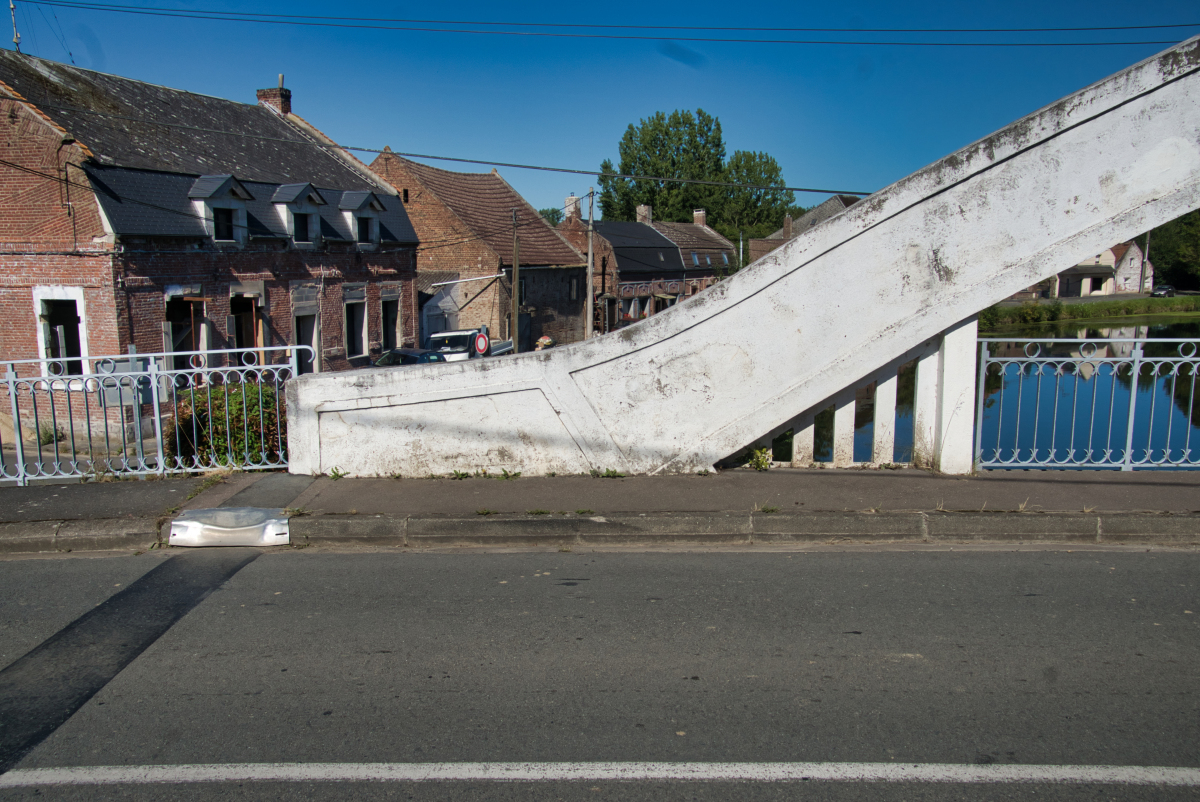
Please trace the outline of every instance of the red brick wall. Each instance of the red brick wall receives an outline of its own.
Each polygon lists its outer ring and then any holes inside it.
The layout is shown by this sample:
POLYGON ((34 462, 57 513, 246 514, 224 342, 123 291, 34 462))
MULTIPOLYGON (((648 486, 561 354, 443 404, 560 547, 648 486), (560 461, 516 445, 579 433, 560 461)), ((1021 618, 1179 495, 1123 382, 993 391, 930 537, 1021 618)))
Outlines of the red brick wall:
MULTIPOLYGON (((500 273, 500 257, 431 192, 422 185, 401 159, 389 153, 383 153, 370 165, 371 169, 392 184, 401 195, 408 191, 408 201, 405 208, 421 242, 417 259, 417 272, 455 272, 460 279, 500 273)), ((489 285, 488 281, 470 282, 460 286, 458 290, 460 300, 459 323, 460 328, 474 328, 487 323, 494 339, 508 337, 506 322, 511 308, 511 299, 507 282, 499 280, 489 285)))

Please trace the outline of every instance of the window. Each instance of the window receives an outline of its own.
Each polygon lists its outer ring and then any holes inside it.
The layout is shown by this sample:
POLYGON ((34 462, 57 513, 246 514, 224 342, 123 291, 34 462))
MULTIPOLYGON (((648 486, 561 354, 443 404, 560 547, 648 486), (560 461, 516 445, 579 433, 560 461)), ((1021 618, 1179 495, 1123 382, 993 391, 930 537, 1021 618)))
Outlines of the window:
POLYGON ((371 228, 372 218, 368 217, 357 217, 358 233, 358 243, 368 243, 372 242, 372 230, 371 228))
POLYGON ((705 258, 708 266, 711 266, 712 264, 711 256, 706 254, 705 258))
POLYGON ((310 231, 310 214, 297 213, 293 215, 294 226, 293 229, 293 238, 296 243, 309 243, 312 241, 310 231))
POLYGON ((383 345, 384 351, 389 351, 399 346, 400 336, 400 304, 399 299, 381 300, 381 310, 383 345))
POLYGON ((727 253, 723 252, 722 255, 723 261, 725 265, 729 265, 729 258, 727 253))
POLYGON ((366 341, 365 331, 366 321, 366 301, 358 301, 345 303, 345 342, 346 354, 347 358, 365 355, 366 351, 365 345, 366 341))
POLYGON ((54 364, 50 371, 52 375, 79 375, 83 373, 82 363, 78 358, 82 356, 80 330, 80 321, 76 300, 42 300, 44 312, 40 317, 45 328, 45 356, 50 359, 65 360, 54 364))
POLYGON ((219 241, 232 241, 235 239, 234 232, 234 210, 227 208, 213 208, 214 232, 214 238, 219 241))
POLYGON ((666 261, 663 253, 659 251, 658 256, 660 262, 666 261))
POLYGON ((527 282, 525 278, 519 278, 519 294, 518 305, 524 306, 527 302, 527 282))
POLYGON ((570 278, 569 289, 569 301, 578 301, 578 287, 579 283, 578 278, 570 278))
POLYGON ((406 188, 402 190, 402 202, 408 205, 409 201, 409 190, 406 188))
POLYGON ((699 258, 697 252, 691 252, 692 259, 695 266, 699 267, 699 258))

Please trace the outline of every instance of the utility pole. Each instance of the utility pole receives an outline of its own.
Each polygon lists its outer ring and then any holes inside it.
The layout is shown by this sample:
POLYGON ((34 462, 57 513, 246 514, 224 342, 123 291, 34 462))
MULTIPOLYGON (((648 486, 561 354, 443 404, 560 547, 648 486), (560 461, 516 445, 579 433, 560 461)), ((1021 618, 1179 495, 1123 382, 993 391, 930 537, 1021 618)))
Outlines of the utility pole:
POLYGON ((738 265, 740 270, 744 266, 743 243, 743 232, 739 230, 739 248, 738 265))
POLYGON ((512 211, 513 231, 513 243, 512 256, 513 260, 512 283, 512 294, 510 332, 513 348, 513 353, 519 353, 519 314, 520 302, 519 267, 519 240, 517 230, 517 211, 514 207, 512 211))
POLYGON ((594 188, 589 186, 589 214, 586 289, 587 297, 585 327, 585 340, 594 337, 594 260, 593 241, 594 225, 593 219, 594 215, 594 188))
POLYGON ((13 42, 15 46, 16 52, 20 53, 20 36, 17 29, 17 24, 15 18, 15 6, 13 0, 10 0, 10 12, 12 19, 13 30, 14 34, 13 38, 13 42))

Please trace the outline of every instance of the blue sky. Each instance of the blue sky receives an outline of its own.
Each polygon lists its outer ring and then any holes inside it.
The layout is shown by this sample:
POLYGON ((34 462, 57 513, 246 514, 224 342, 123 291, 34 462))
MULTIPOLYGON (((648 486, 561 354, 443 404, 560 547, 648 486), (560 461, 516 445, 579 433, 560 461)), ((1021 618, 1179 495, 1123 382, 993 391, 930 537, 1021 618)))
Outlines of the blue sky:
MULTIPOLYGON (((722 120, 727 150, 763 150, 778 159, 788 185, 872 192, 1048 103, 1162 50, 1167 45, 1059 48, 932 48, 746 44, 570 39, 313 28, 174 19, 16 3, 23 52, 68 62, 64 41, 80 66, 247 103, 284 72, 296 112, 344 144, 400 151, 594 170, 604 158, 617 159, 617 142, 627 126, 658 111, 702 108, 722 120)), ((257 0, 248 4, 202 0, 191 8, 300 14, 606 24, 788 27, 959 28, 1104 26, 1200 23, 1196 2, 1010 2, 1005 4, 860 2, 833 9, 832 4, 679 2, 637 3, 615 0, 606 4, 449 2, 429 4, 257 0)), ((584 194, 594 178, 502 168, 500 173, 537 207, 560 206, 567 193, 584 194)), ((1181 40, 1200 31, 1197 27, 1130 32, 965 35, 969 41, 1052 41, 1181 40)), ((828 34, 836 38, 922 39, 924 35, 828 34)), ((188 8, 171 0, 125 0, 148 5, 188 8)), ((490 168, 431 162, 446 169, 483 172, 490 168)), ((804 206, 821 201, 821 195, 798 195, 804 206)), ((798 34, 761 34, 773 38, 817 38, 798 34)), ((740 38, 752 34, 678 34, 740 38)))

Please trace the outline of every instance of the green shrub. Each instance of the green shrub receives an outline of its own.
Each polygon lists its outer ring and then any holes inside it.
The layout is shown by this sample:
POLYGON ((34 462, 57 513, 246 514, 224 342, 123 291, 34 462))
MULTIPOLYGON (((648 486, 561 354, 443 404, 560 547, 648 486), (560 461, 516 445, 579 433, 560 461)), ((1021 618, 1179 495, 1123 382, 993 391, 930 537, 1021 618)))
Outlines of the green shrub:
POLYGON ((198 465, 235 466, 280 461, 282 400, 274 387, 264 384, 214 385, 180 392, 177 396, 174 429, 168 433, 164 447, 169 457, 179 457, 186 463, 194 459, 198 465))

